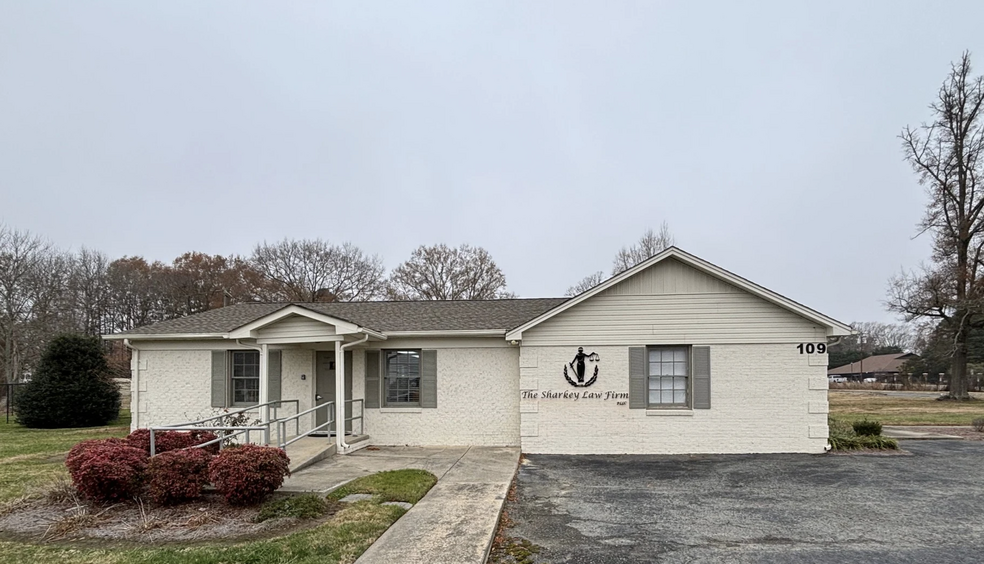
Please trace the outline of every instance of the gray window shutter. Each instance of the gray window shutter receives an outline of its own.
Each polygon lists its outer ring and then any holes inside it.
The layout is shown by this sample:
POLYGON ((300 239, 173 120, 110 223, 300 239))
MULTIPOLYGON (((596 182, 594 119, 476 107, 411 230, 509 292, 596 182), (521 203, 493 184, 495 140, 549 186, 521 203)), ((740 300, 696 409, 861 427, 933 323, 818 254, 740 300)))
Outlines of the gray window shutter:
POLYGON ((420 406, 423 408, 437 408, 437 350, 423 350, 421 353, 420 376, 420 406))
POLYGON ((281 351, 268 351, 268 386, 267 401, 281 401, 282 377, 282 356, 281 351))
POLYGON ((648 390, 646 372, 646 347, 629 347, 629 409, 646 409, 648 405, 648 390))
POLYGON ((380 408, 380 352, 377 350, 367 350, 365 353, 365 408, 380 408))
POLYGON ((224 408, 228 406, 229 393, 228 390, 229 374, 228 369, 228 351, 212 351, 211 398, 211 406, 217 408, 224 408))
POLYGON ((710 409, 711 405, 711 390, 710 351, 710 347, 693 347, 692 351, 693 359, 692 374, 693 372, 693 409, 710 409))

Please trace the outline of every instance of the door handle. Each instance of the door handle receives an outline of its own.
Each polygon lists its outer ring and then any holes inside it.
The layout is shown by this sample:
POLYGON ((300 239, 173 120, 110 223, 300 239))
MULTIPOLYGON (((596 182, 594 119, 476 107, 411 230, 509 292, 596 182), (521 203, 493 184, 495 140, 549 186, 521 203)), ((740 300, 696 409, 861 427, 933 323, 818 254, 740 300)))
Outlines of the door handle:
POLYGON ((320 395, 316 395, 315 397, 316 401, 319 401, 324 398, 320 395))

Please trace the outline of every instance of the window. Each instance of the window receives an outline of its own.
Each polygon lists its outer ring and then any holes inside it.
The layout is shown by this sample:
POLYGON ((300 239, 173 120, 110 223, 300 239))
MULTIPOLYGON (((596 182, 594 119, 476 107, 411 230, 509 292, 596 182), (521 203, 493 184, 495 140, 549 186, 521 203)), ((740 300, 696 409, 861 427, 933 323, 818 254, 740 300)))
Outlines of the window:
POLYGON ((420 406, 420 350, 387 350, 385 354, 385 406, 420 406))
POLYGON ((648 349, 648 403, 650 407, 689 407, 688 399, 689 357, 689 349, 685 347, 655 347, 648 349))
POLYGON ((259 403, 259 387, 260 355, 259 351, 232 351, 232 396, 234 406, 253 405, 259 403))

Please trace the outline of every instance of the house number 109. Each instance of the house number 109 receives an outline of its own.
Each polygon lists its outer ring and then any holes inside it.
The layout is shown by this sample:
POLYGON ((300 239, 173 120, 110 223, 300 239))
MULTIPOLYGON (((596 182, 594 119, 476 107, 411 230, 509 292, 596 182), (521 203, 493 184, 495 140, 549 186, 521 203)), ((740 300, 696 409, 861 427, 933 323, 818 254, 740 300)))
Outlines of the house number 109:
POLYGON ((813 343, 802 343, 796 346, 801 354, 815 354, 813 353, 823 354, 827 352, 826 350, 827 348, 826 344, 820 343, 815 344, 813 343))

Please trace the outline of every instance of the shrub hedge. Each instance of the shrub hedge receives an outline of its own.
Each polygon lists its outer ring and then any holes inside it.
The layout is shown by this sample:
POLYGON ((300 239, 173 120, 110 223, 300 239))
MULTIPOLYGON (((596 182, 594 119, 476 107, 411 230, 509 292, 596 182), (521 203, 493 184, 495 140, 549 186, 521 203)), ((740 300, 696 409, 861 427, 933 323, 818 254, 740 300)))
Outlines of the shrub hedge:
POLYGON ((882 425, 879 421, 864 420, 861 420, 853 422, 852 427, 855 433, 860 436, 877 436, 881 435, 882 429, 882 425))
MULTIPOLYGON (((187 448, 217 439, 217 435, 207 431, 199 431, 173 431, 155 432, 155 455, 171 451, 187 448)), ((125 439, 129 444, 150 454, 150 429, 137 429, 129 434, 125 439)), ((219 445, 216 443, 203 448, 213 454, 217 454, 219 445)))
POLYGON ((278 448, 248 444, 225 449, 213 458, 209 466, 209 477, 211 482, 231 505, 245 505, 257 503, 281 486, 285 476, 289 476, 289 459, 284 451, 278 448))
POLYGON ((199 498, 209 479, 208 470, 212 455, 202 449, 191 448, 165 452, 150 459, 146 469, 147 496, 157 504, 168 505, 199 498))
POLYGON ((91 500, 104 503, 118 501, 131 498, 139 494, 142 486, 144 472, 149 459, 146 453, 129 445, 118 439, 106 439, 85 441, 73 447, 65 461, 73 483, 80 493, 91 500))

